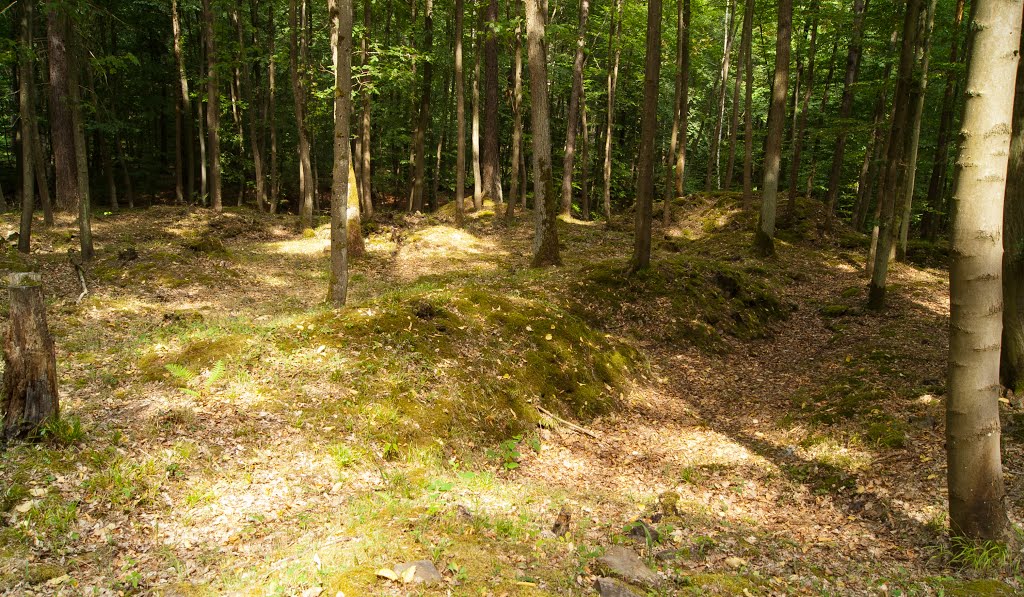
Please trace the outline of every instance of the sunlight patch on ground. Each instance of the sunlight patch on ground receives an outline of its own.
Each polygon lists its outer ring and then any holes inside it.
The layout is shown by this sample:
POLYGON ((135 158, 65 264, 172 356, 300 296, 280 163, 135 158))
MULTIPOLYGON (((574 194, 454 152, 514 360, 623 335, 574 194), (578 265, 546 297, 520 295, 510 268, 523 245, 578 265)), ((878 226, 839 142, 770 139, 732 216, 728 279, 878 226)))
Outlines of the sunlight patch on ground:
POLYGON ((330 247, 330 240, 326 238, 321 238, 317 236, 295 239, 270 243, 267 244, 267 248, 272 252, 285 255, 293 255, 315 256, 323 254, 330 247))

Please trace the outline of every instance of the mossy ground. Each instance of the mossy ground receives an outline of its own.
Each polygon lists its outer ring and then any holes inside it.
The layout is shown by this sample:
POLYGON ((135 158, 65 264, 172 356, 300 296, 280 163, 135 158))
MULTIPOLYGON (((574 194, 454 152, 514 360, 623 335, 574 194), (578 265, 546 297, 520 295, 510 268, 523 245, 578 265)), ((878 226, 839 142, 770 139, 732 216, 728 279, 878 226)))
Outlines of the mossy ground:
MULTIPOLYGON (((943 531, 936 466, 941 448, 929 431, 905 423, 907 412, 930 416, 938 406, 921 395, 941 392, 942 345, 931 330, 945 315, 935 275, 902 265, 894 269, 896 313, 911 323, 893 330, 855 309, 863 295, 850 248, 814 247, 813 204, 799 202, 801 220, 779 241, 780 257, 766 262, 751 258, 748 216, 733 193, 677 201, 673 226, 660 232, 651 271, 626 277, 629 225, 560 220, 565 267, 528 269, 532 221, 522 215, 509 227, 483 211, 457 230, 448 216, 383 216, 369 227, 368 256, 353 264, 350 305, 340 312, 326 308, 326 229, 297 234, 293 217, 163 207, 96 218, 97 259, 87 267, 90 295, 76 303, 81 287, 66 258, 75 241, 70 217, 36 235, 36 252, 27 259, 10 254, 5 268, 34 268, 44 275, 52 331, 57 341, 65 419, 36 444, 14 444, 0 455, 0 588, 74 594, 107 591, 182 594, 246 593, 409 594, 404 587, 375 577, 378 568, 428 558, 445 572, 446 585, 434 594, 587 595, 593 562, 610 543, 625 542, 674 579, 669 594, 841 593, 950 591, 976 578, 930 556, 943 531), (545 533, 563 506, 573 513, 569 535, 555 539, 545 533), (630 534, 638 517, 660 533, 655 543, 630 534), (538 406, 593 433, 587 436, 539 413, 538 406), (909 454, 911 472, 871 464, 899 462, 909 454), (684 554, 670 563, 653 558, 663 548, 684 554), (667 491, 674 495, 671 514, 662 506, 667 491)), ((988 571, 1017 587, 1014 573, 988 571)))

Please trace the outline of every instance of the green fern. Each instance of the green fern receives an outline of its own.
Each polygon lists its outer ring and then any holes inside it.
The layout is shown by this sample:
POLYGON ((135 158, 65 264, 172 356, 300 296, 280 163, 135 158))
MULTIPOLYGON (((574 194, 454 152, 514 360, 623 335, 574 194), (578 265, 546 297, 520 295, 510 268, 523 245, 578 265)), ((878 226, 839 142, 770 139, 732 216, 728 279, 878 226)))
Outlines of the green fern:
POLYGON ((222 377, 225 371, 225 366, 223 360, 218 360, 210 370, 204 385, 208 389, 222 377))
POLYGON ((196 377, 196 373, 185 367, 177 364, 170 363, 165 365, 165 369, 176 379, 184 383, 188 383, 196 377))

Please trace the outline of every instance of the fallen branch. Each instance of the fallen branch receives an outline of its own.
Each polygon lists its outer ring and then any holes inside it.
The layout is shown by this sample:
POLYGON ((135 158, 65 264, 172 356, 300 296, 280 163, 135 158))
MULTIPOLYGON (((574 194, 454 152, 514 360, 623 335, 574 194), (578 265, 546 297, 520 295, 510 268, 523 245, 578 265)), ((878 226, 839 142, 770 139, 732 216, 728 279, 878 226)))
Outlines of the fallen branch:
POLYGON ((553 420, 558 423, 578 432, 588 436, 594 439, 601 440, 600 436, 589 430, 564 419, 547 410, 540 406, 536 406, 536 409, 543 415, 553 420))
POLYGON ((70 249, 68 250, 68 256, 69 261, 75 269, 82 287, 82 292, 75 301, 79 303, 89 294, 89 290, 86 281, 84 269, 80 261, 75 259, 75 251, 70 249))

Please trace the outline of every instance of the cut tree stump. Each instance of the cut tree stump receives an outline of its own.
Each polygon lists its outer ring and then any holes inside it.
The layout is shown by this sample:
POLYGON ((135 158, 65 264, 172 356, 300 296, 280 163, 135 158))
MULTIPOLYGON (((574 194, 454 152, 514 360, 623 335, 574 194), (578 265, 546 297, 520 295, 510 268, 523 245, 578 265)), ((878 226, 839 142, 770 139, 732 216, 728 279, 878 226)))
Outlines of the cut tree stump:
POLYGON ((9 275, 10 312, 9 323, 3 342, 4 362, 2 400, 3 428, 2 439, 7 440, 34 436, 42 424, 57 417, 59 413, 56 367, 55 347, 47 325, 40 273, 14 273, 9 275))

